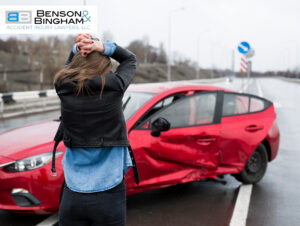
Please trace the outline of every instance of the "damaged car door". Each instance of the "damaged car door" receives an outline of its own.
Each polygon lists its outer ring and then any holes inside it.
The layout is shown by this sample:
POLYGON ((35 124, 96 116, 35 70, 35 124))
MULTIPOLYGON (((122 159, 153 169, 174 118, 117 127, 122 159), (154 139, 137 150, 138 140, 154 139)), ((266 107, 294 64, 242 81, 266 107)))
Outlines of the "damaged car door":
POLYGON ((195 180, 199 180, 207 177, 214 176, 218 165, 218 160, 219 154, 218 149, 220 138, 220 133, 221 103, 221 94, 217 91, 211 92, 200 92, 180 99, 156 112, 129 133, 132 146, 138 157, 137 162, 140 172, 141 185, 159 184, 159 185, 180 183, 195 180))

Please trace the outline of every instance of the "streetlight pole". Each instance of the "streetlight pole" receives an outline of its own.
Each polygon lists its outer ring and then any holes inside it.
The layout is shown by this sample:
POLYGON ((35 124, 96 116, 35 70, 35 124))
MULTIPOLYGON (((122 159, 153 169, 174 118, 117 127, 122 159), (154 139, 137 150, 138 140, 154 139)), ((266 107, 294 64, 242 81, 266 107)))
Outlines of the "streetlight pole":
POLYGON ((197 66, 196 75, 196 79, 199 79, 200 70, 199 59, 199 37, 198 35, 197 42, 197 48, 196 46, 197 50, 197 57, 196 55, 197 59, 197 66))
POLYGON ((40 90, 43 90, 44 86, 44 66, 42 66, 40 70, 40 90))
POLYGON ((205 30, 201 31, 198 35, 197 39, 196 52, 197 68, 196 71, 196 79, 199 79, 200 75, 200 71, 199 58, 199 47, 200 35, 205 33, 209 31, 210 30, 205 30))
POLYGON ((168 58, 167 64, 168 62, 167 75, 167 80, 170 81, 171 81, 171 63, 172 59, 171 46, 171 25, 172 13, 176 12, 177 11, 184 10, 184 7, 179 8, 175 9, 169 11, 168 16, 168 56, 167 60, 168 58))
POLYGON ((1 64, 0 63, 0 68, 4 67, 3 68, 3 81, 4 91, 6 91, 6 84, 7 80, 6 67, 1 64))
POLYGON ((234 63, 235 57, 234 50, 232 50, 232 75, 235 76, 235 70, 234 72, 235 68, 235 61, 234 63))

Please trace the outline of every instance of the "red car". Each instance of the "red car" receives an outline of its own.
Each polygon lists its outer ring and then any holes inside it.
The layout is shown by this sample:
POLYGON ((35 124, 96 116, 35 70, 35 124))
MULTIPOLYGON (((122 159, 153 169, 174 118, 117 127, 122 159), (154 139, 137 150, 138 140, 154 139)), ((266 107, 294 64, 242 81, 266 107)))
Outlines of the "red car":
MULTIPOLYGON (((264 175, 268 163, 276 157, 279 144, 279 131, 275 121, 276 115, 272 102, 254 95, 238 93, 221 88, 184 83, 158 83, 150 84, 131 85, 124 96, 123 103, 124 113, 127 124, 129 139, 135 155, 140 177, 139 187, 135 184, 132 169, 126 174, 127 195, 148 190, 160 188, 177 184, 217 177, 226 174, 232 174, 240 181, 244 183, 257 183, 264 175)), ((57 177, 51 177, 51 153, 53 146, 53 138, 59 123, 55 121, 47 121, 5 132, 0 135, 0 209, 22 212, 42 214, 56 212, 59 206, 64 180, 63 170, 61 162, 66 148, 61 141, 57 151, 57 177)))

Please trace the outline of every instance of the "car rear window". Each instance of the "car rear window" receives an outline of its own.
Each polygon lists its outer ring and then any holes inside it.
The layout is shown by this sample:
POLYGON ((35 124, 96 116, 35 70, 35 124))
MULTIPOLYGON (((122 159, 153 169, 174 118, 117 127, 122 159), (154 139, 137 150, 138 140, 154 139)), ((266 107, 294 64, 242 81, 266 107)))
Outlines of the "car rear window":
POLYGON ((222 116, 231 116, 244 114, 257 112, 262 111, 268 108, 271 104, 272 103, 268 101, 260 98, 259 97, 255 97, 251 95, 246 95, 244 94, 242 95, 234 93, 224 93, 223 105, 222 116))
POLYGON ((250 112, 255 112, 262 111, 265 107, 265 101, 257 98, 251 97, 250 100, 250 112))

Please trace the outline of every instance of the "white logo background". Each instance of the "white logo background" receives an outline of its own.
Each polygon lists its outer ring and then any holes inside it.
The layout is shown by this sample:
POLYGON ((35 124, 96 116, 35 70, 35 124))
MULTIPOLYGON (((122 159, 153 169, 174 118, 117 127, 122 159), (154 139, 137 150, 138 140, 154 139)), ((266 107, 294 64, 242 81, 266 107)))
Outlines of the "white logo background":
MULTIPOLYGON (((68 6, 0 6, 0 34, 46 34, 44 33, 53 34, 57 33, 60 34, 65 34, 88 33, 98 33, 98 23, 97 6, 75 6, 72 5, 68 6), (73 11, 83 12, 83 18, 85 22, 82 25, 81 23, 75 24, 70 23, 68 24, 64 23, 52 24, 47 23, 45 24, 34 24, 35 20, 34 19, 37 15, 37 10, 52 11, 66 11, 64 12, 73 11), (8 20, 8 12, 19 12, 19 20, 17 21, 8 20)), ((43 17, 43 19, 50 19, 59 18, 55 20, 61 20, 81 19, 78 17, 43 17)))

